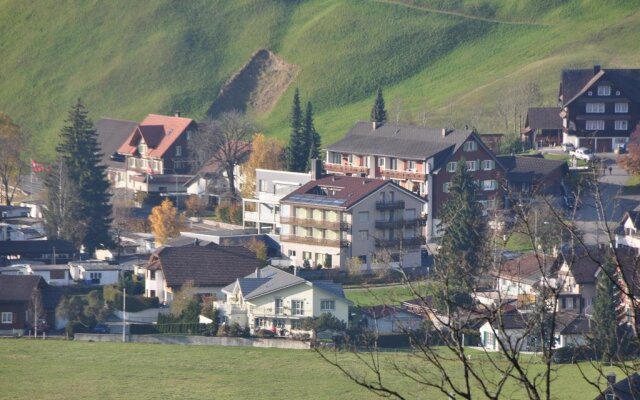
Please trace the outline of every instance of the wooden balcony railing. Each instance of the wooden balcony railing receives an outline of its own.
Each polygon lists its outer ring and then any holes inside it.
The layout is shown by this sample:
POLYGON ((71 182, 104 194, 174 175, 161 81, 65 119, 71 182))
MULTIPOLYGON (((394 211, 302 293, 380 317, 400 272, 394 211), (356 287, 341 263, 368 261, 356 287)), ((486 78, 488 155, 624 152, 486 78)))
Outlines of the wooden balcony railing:
POLYGON ((363 173, 368 174, 369 172, 369 167, 339 164, 329 163, 325 163, 325 169, 329 172, 336 172, 348 174, 359 174, 363 173))
POLYGON ((346 222, 337 221, 319 220, 308 218, 285 217, 281 217, 280 220, 281 224, 285 224, 309 227, 322 228, 336 230, 340 230, 344 231, 350 229, 350 223, 346 222))
POLYGON ((337 239, 325 239, 310 237, 306 237, 291 235, 281 235, 279 239, 283 242, 290 242, 294 243, 315 245, 331 247, 349 247, 350 245, 349 241, 337 239))
POLYGON ((426 181, 426 174, 418 172, 410 171, 404 171, 384 169, 381 171, 381 175, 385 177, 396 179, 405 180, 415 180, 426 181))

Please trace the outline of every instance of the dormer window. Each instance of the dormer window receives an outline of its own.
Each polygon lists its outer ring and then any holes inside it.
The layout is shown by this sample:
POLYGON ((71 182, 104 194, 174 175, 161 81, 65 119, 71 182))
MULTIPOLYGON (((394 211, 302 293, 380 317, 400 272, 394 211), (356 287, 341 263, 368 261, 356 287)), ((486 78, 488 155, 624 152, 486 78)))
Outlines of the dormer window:
POLYGON ((611 94, 611 86, 607 85, 602 85, 598 86, 598 95, 601 96, 610 96, 611 94))
POLYGON ((476 151, 477 149, 477 144, 475 141, 471 140, 464 143, 463 147, 465 152, 476 151))
POLYGON ((138 146, 138 150, 139 154, 143 156, 146 155, 148 148, 146 144, 142 141, 141 141, 138 146))

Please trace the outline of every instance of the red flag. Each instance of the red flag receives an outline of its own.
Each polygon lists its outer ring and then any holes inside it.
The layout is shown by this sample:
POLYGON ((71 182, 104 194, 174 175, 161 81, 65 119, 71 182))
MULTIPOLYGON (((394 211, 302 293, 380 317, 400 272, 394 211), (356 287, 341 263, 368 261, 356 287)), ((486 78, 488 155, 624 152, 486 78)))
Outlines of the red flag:
POLYGON ((147 169, 147 174, 152 175, 153 173, 153 168, 152 170, 151 166, 148 166, 147 169))

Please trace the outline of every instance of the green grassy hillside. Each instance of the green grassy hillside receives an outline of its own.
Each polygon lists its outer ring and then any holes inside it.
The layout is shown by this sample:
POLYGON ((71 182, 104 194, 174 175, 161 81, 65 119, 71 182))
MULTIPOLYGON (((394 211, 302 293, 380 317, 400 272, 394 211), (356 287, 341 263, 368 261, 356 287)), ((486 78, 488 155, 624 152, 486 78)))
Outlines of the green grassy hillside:
POLYGON ((34 149, 42 155, 50 155, 67 110, 77 97, 83 98, 95 120, 102 116, 138 120, 148 113, 169 113, 176 109, 193 118, 202 119, 223 84, 260 48, 268 48, 300 69, 295 81, 269 114, 255 115, 267 134, 287 139, 287 117, 294 85, 300 88, 302 99, 312 101, 317 111, 317 126, 326 144, 340 138, 356 120, 367 118, 376 86, 383 85, 390 115, 399 109, 402 120, 423 120, 435 126, 473 121, 482 131, 501 128, 492 112, 496 99, 517 82, 538 81, 548 104, 553 104, 562 67, 588 67, 597 62, 606 67, 640 67, 640 15, 636 1, 558 0, 439 0, 356 1, 336 0, 278 1, 274 0, 196 1, 158 0, 151 2, 120 0, 104 1, 40 1, 0 0, 0 109, 35 134, 34 149))

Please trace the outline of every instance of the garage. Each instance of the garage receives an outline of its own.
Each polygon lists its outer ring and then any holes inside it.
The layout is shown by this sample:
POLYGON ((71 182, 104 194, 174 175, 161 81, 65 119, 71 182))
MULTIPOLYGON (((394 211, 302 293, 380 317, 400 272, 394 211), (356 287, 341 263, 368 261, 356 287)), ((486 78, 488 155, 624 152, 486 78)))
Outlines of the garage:
POLYGON ((594 139, 579 138, 579 146, 577 147, 585 147, 591 149, 595 148, 594 147, 594 139))
POLYGON ((597 139, 596 144, 596 153, 609 153, 613 151, 612 140, 611 138, 600 138, 602 139, 597 139))

